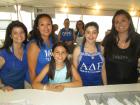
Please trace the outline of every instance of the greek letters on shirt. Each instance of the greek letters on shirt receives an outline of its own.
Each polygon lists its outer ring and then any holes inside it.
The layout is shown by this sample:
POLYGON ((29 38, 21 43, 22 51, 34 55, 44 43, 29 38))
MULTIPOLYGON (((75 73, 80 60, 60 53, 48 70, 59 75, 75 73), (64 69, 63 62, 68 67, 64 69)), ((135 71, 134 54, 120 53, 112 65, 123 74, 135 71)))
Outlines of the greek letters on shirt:
POLYGON ((97 73, 101 72, 102 67, 103 63, 104 62, 99 62, 96 64, 92 63, 91 65, 87 66, 85 66, 87 65, 83 62, 80 68, 81 73, 82 72, 93 73, 97 73))
POLYGON ((72 41, 73 39, 73 30, 71 29, 65 30, 67 29, 62 28, 64 29, 61 29, 61 41, 72 41))
POLYGON ((52 49, 48 50, 44 50, 45 54, 45 59, 48 61, 52 60, 51 59, 52 53, 52 49))
POLYGON ((46 63, 50 62, 51 58, 52 53, 51 55, 52 50, 51 49, 47 50, 41 49, 40 53, 39 54, 38 59, 39 61, 38 62, 42 64, 46 64, 46 63))
POLYGON ((122 55, 113 55, 113 57, 112 55, 113 59, 120 60, 126 60, 124 61, 128 60, 128 56, 122 55))
POLYGON ((62 36, 67 36, 67 37, 72 35, 71 31, 66 31, 68 32, 62 32, 62 36))

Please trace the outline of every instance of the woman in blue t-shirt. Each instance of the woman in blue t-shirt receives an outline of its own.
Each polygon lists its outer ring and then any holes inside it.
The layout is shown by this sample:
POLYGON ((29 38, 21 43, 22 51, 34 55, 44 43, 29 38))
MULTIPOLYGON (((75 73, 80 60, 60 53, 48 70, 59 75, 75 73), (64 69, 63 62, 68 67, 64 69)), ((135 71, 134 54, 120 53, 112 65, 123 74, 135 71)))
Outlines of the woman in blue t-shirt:
POLYGON ((8 26, 6 31, 6 35, 4 44, 0 51, 0 77, 1 81, 4 86, 3 89, 9 91, 15 89, 20 89, 24 88, 24 83, 25 75, 27 68, 27 63, 26 54, 25 47, 26 49, 27 35, 27 30, 24 24, 18 21, 12 21, 8 26))
MULTIPOLYGON (((36 18, 34 22, 34 24, 32 34, 30 40, 30 42, 28 46, 27 56, 28 60, 29 71, 29 75, 27 76, 27 80, 30 82, 32 82, 41 71, 44 67, 44 66, 50 62, 51 58, 52 47, 54 42, 55 42, 53 37, 53 35, 51 35, 52 29, 52 21, 51 17, 47 14, 39 14, 36 18)), ((47 83, 48 81, 48 76, 46 75, 44 79, 40 82, 44 83, 47 83)))
POLYGON ((96 43, 96 39, 98 35, 99 31, 99 28, 97 23, 93 22, 90 22, 85 25, 85 34, 82 45, 75 48, 73 55, 73 63, 74 65, 77 69, 80 75, 83 82, 83 86, 90 86, 97 85, 101 85, 103 81, 103 84, 107 84, 106 76, 106 72, 104 66, 104 60, 101 52, 101 48, 99 44, 96 43))

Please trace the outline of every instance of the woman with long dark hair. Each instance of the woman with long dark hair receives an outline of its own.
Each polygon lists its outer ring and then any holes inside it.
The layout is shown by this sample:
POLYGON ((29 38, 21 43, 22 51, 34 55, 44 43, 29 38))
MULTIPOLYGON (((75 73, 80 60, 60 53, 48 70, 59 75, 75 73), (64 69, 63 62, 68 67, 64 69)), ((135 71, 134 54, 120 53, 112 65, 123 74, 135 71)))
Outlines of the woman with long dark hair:
POLYGON ((121 10, 116 11, 116 12, 112 20, 112 26, 110 34, 105 37, 103 41, 104 51, 105 60, 108 84, 121 84, 132 83, 136 83, 138 80, 138 70, 137 72, 138 59, 140 56, 140 35, 136 32, 135 31, 131 16, 130 15, 127 11, 121 9, 121 10))
MULTIPOLYGON (((36 18, 34 22, 34 24, 31 37, 30 40, 30 42, 28 46, 28 50, 27 54, 29 70, 30 80, 28 76, 28 81, 31 82, 35 79, 37 75, 39 75, 41 71, 44 67, 47 64, 51 61, 51 57, 52 47, 55 42, 54 37, 53 39, 53 35, 51 35, 52 31, 52 21, 51 17, 47 14, 39 14, 36 18)), ((48 77, 46 74, 46 76, 42 81, 42 83, 47 83, 48 81, 48 77)))
POLYGON ((99 27, 97 23, 95 22, 90 22, 85 25, 85 34, 84 36, 82 45, 75 48, 73 55, 73 63, 74 65, 77 69, 81 77, 83 84, 83 86, 93 86, 98 85, 107 84, 106 79, 106 73, 104 67, 104 61, 102 53, 102 50, 100 45, 96 43, 96 39, 98 35, 99 31, 99 27))
POLYGON ((82 20, 80 20, 76 22, 76 32, 75 33, 76 37, 76 41, 78 45, 79 45, 83 44, 81 43, 83 39, 84 35, 84 26, 85 28, 84 23, 82 20))
POLYGON ((27 68, 26 50, 27 36, 27 29, 25 25, 21 22, 17 21, 12 21, 8 26, 6 30, 6 35, 4 44, 0 51, 0 77, 1 81, 4 85, 3 89, 9 91, 15 89, 20 89, 24 88, 24 84, 25 76, 27 68))

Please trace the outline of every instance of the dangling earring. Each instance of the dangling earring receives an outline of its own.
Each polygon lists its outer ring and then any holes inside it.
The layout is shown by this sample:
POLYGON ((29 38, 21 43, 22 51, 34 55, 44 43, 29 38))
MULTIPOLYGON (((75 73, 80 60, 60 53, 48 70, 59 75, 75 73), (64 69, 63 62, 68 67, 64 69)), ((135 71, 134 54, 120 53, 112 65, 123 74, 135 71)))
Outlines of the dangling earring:
POLYGON ((12 35, 10 35, 11 40, 12 39, 12 35))

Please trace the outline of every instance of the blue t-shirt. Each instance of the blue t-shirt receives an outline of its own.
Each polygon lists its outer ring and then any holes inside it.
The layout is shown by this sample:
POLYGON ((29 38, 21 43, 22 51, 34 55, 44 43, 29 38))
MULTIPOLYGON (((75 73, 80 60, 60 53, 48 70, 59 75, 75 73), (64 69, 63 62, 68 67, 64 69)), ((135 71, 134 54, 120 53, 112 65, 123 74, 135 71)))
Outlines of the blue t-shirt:
POLYGON ((94 54, 90 53, 84 52, 84 49, 81 45, 81 52, 79 58, 78 71, 80 75, 83 82, 83 86, 90 86, 101 85, 102 81, 101 74, 103 62, 103 57, 100 50, 99 46, 96 45, 97 49, 97 53, 92 53, 94 54))
MULTIPOLYGON (((47 63, 48 65, 51 60, 52 50, 53 43, 52 45, 52 41, 50 38, 50 46, 49 48, 47 44, 45 44, 42 46, 40 46, 40 51, 38 55, 36 69, 36 75, 38 75, 45 66, 47 63)), ((48 83, 49 79, 48 80, 48 75, 47 74, 41 82, 41 83, 46 84, 44 83, 48 83)), ((26 78, 29 83, 30 83, 29 74, 29 70, 26 74, 26 78)), ((29 44, 33 42, 35 41, 31 41, 29 44)))
POLYGON ((61 28, 61 39, 59 39, 63 42, 68 41, 73 41, 73 29, 69 29, 71 28, 67 29, 63 28, 62 30, 61 28))
POLYGON ((1 79, 3 84, 6 86, 10 86, 14 88, 15 89, 22 89, 24 88, 24 84, 25 76, 27 68, 27 58, 26 51, 24 48, 24 52, 22 60, 19 60, 14 54, 12 50, 12 49, 11 47, 11 52, 7 52, 7 50, 3 49, 0 51, 0 56, 4 57, 5 61, 5 63, 0 70, 0 79, 1 79))

